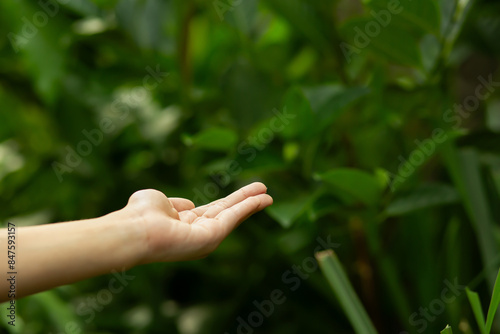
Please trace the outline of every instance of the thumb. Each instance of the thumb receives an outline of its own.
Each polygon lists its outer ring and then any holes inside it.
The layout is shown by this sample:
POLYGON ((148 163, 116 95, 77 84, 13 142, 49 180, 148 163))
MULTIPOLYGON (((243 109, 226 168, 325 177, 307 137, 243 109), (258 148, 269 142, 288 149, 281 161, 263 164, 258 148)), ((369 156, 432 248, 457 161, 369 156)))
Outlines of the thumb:
POLYGON ((179 219, 178 213, 175 209, 170 201, 165 194, 160 191, 153 189, 146 189, 137 191, 130 196, 129 200, 127 205, 131 205, 137 209, 143 214, 150 211, 158 210, 165 213, 175 219, 179 219))

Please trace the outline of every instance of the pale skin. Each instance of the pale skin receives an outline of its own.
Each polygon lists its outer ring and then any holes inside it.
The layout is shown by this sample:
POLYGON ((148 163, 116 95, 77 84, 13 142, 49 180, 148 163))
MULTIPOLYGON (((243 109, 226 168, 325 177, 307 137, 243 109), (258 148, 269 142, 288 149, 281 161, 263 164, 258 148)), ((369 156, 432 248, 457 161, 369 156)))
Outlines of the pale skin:
MULTIPOLYGON (((256 182, 246 186, 226 197, 203 206, 196 207, 190 200, 182 198, 167 198, 162 192, 150 189, 138 191, 132 195, 124 208, 101 217, 77 221, 17 228, 16 245, 16 266, 17 276, 16 299, 56 287, 104 274, 129 269, 138 265, 156 262, 186 261, 204 258, 218 247, 221 242, 242 222, 250 216, 272 204, 272 198, 266 193, 267 189, 264 184, 256 182)), ((9 285, 6 279, 2 279, 0 285, 0 303, 8 300, 9 285)), ((0 229, 0 243, 6 253, 7 247, 7 229, 0 229)), ((0 270, 4 273, 10 272, 6 258, 0 264, 0 270)))

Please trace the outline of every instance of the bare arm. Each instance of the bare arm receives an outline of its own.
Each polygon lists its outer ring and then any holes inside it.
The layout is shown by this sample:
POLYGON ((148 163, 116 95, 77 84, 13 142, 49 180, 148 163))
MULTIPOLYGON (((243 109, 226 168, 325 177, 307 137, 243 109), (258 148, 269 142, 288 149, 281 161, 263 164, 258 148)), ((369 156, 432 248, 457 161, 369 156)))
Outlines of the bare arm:
MULTIPOLYGON (((154 190, 143 190, 133 194, 124 208, 99 218, 70 222, 18 228, 16 240, 16 265, 17 277, 16 298, 20 298, 34 293, 99 275, 109 273, 113 270, 120 271, 145 263, 189 260, 203 258, 213 251, 232 230, 251 215, 272 204, 272 198, 266 194, 266 187, 260 183, 253 183, 220 200, 196 208, 190 200, 178 198, 168 198, 161 192, 154 190)), ((9 282, 4 278, 0 284, 0 303, 8 300, 9 282)), ((0 244, 7 250, 7 230, 3 228, 0 232, 0 244)), ((4 273, 10 272, 6 258, 0 264, 0 270, 4 273)))

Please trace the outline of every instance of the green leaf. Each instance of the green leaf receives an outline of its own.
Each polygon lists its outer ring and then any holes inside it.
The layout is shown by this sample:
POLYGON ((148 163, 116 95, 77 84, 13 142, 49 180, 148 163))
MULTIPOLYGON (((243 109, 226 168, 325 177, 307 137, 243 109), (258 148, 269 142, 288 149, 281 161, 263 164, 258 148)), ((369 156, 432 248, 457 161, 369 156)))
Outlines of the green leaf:
POLYGON ((358 87, 346 88, 340 85, 326 85, 310 88, 305 88, 303 89, 305 97, 308 99, 311 108, 317 119, 316 123, 318 127, 323 128, 333 123, 348 106, 352 103, 367 95, 371 91, 366 87, 358 87))
POLYGON ((493 294, 490 303, 487 316, 486 325, 486 332, 489 333, 491 332, 491 328, 494 320, 497 309, 500 303, 500 271, 498 272, 493 291, 493 294))
POLYGON ((316 135, 335 121, 349 105, 358 100, 369 93, 369 89, 365 87, 360 87, 346 88, 341 85, 323 85, 325 86, 309 87, 301 89, 296 87, 289 90, 285 96, 284 103, 289 113, 295 116, 289 123, 281 133, 286 138, 299 138, 310 139, 316 135))
POLYGON ((309 207, 311 200, 309 196, 305 197, 299 197, 292 200, 286 201, 277 201, 271 206, 266 209, 267 213, 274 219, 280 223, 283 228, 289 228, 298 217, 309 207))
POLYGON ((342 194, 347 194, 369 206, 373 206, 377 204, 381 195, 381 187, 379 182, 376 177, 363 171, 355 169, 340 168, 338 169, 331 170, 323 174, 317 176, 318 179, 324 181, 336 191, 342 194))
POLYGON ((429 32, 436 34, 439 34, 440 22, 441 21, 439 8, 438 6, 438 2, 433 0, 421 0, 417 1, 407 0, 404 3, 404 9, 401 16, 402 19, 407 20, 423 28, 429 32))
POLYGON ((333 250, 328 250, 321 252, 315 254, 318 261, 323 274, 328 281, 341 306, 352 325, 356 333, 361 334, 375 334, 377 332, 368 315, 351 284, 338 258, 333 250))
POLYGON ((224 128, 214 127, 202 131, 191 138, 193 146, 204 149, 208 150, 217 151, 228 151, 234 148, 238 139, 238 137, 235 131, 224 128))
MULTIPOLYGON (((397 10, 399 13, 395 13, 391 16, 391 20, 387 27, 390 28, 390 25, 406 23, 405 28, 409 30, 412 26, 423 30, 423 31, 435 34, 439 34, 440 22, 440 15, 439 8, 436 1, 432 0, 421 0, 417 1, 407 0, 401 0, 397 10)), ((383 18, 383 14, 388 10, 389 4, 392 0, 377 0, 370 2, 370 6, 378 15, 378 16, 383 18)))
POLYGON ((448 325, 447 325, 445 329, 444 329, 439 333, 444 334, 453 334, 452 328, 448 325))
POLYGON ((493 228, 494 224, 492 214, 493 210, 489 207, 489 203, 486 191, 484 187, 481 172, 481 166, 479 160, 478 154, 475 149, 469 148, 458 150, 453 142, 445 143, 443 152, 445 157, 447 167, 455 185, 460 194, 462 201, 476 234, 477 241, 480 249, 483 263, 485 267, 487 280, 491 292, 495 284, 495 277, 490 268, 495 268, 497 259, 498 247, 494 237, 495 233, 493 228))
POLYGON ((379 37, 375 38, 373 41, 373 49, 379 52, 382 56, 386 56, 396 62, 406 65, 418 67, 422 66, 422 62, 417 40, 413 35, 402 29, 390 29, 386 30, 382 30, 379 37), (398 41, 398 43, 394 43, 394 41, 398 41))
MULTIPOLYGON (((370 51, 377 55, 382 60, 388 59, 394 62, 411 66, 420 67, 422 63, 417 40, 415 36, 405 29, 396 29, 393 27, 384 28, 379 25, 379 29, 370 34, 371 27, 375 21, 373 18, 355 18, 348 21, 339 28, 340 32, 352 53, 351 57, 355 57, 365 52, 370 51)), ((344 53, 348 51, 344 50, 344 53)))
POLYGON ((295 116, 294 118, 290 119, 288 123, 281 132, 282 136, 287 139, 294 138, 311 138, 315 133, 317 129, 309 101, 305 97, 302 91, 299 88, 295 87, 289 90, 285 96, 284 101, 284 105, 288 113, 295 116))
POLYGON ((386 214, 389 216, 397 216, 402 215, 421 209, 458 202, 459 198, 457 191, 453 187, 443 184, 428 184, 417 187, 418 188, 407 194, 399 196, 389 204, 386 210, 386 214))
POLYGON ((485 334, 490 333, 485 330, 484 316, 479 297, 477 293, 472 291, 468 288, 466 286, 466 292, 467 296, 472 308, 475 317, 479 328, 481 333, 481 334, 485 334))

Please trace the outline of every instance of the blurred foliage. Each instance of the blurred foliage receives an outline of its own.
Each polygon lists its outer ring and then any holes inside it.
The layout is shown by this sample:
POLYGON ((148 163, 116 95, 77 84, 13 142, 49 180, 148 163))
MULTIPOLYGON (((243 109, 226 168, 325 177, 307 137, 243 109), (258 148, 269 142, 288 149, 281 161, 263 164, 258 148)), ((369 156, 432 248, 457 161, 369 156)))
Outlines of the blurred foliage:
MULTIPOLYGON (((297 273, 326 242, 340 245, 335 250, 379 333, 422 332, 437 333, 449 323, 457 334, 478 332, 464 290, 442 309, 434 306, 449 282, 467 285, 484 296, 490 296, 498 267, 500 164, 500 104, 498 64, 500 51, 500 5, 497 1, 441 0, 329 0, 218 0, 214 1, 132 0, 36 0, 1 1, 0 7, 0 216, 21 226, 94 217, 121 208, 136 189, 156 188, 172 196, 192 198, 199 204, 223 196, 242 185, 258 179, 266 183, 276 204, 243 224, 207 260, 142 266, 127 272, 135 278, 109 301, 102 298, 112 274, 19 300, 17 333, 236 333, 240 322, 259 309, 254 304, 270 298, 274 289, 283 291, 285 298, 253 333, 352 333, 352 328, 319 269, 297 273), (107 301, 92 311, 89 297, 107 301), (429 319, 420 313, 421 308, 431 309, 429 319)), ((3 331, 13 331, 2 316, 3 331)))

